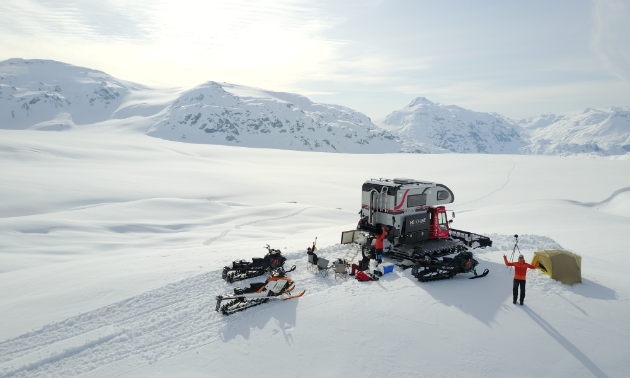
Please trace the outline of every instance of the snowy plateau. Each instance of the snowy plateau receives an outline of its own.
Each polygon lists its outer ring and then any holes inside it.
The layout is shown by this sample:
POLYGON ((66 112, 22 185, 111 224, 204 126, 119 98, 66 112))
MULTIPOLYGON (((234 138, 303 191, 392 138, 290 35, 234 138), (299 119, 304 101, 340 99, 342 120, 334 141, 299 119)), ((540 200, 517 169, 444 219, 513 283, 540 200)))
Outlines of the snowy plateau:
POLYGON ((12 59, 0 65, 0 377, 237 377, 290 375, 312 377, 531 377, 626 377, 630 369, 630 283, 627 233, 630 228, 630 162, 627 158, 627 108, 589 109, 581 113, 545 116, 517 121, 494 114, 477 113, 420 98, 390 116, 383 130, 362 114, 340 106, 317 104, 302 96, 216 82, 183 89, 153 89, 113 78, 101 72, 50 61, 12 59), (452 227, 490 236, 494 246, 473 251, 481 269, 491 271, 485 278, 469 280, 470 274, 460 274, 449 280, 421 283, 400 267, 370 283, 325 277, 308 270, 305 251, 316 237, 319 257, 359 261, 361 252, 353 245, 339 245, 341 232, 356 229, 363 181, 378 177, 407 177, 446 184, 455 194, 455 202, 446 208, 456 214, 452 227), (304 297, 283 302, 272 302, 226 317, 215 311, 215 297, 263 280, 263 276, 228 285, 221 277, 222 268, 235 260, 264 256, 266 244, 279 249, 297 269, 289 275, 304 297), (512 255, 514 234, 519 234, 519 248, 529 262, 535 250, 562 247, 582 256, 582 283, 568 287, 536 270, 528 273, 525 306, 511 304, 513 273, 503 262, 503 255, 512 255), (556 155, 601 156, 582 160, 556 155), (479 138, 466 137, 466 127, 479 138))

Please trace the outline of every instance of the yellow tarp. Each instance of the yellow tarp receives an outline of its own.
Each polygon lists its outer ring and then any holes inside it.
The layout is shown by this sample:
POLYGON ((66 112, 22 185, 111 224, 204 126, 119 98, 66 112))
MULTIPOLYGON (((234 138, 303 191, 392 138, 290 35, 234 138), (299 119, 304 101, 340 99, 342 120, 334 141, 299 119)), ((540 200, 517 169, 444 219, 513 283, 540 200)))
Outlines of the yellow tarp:
POLYGON ((540 261, 539 269, 540 269, 551 277, 568 285, 572 285, 575 283, 581 283, 581 256, 568 251, 553 249, 555 250, 546 250, 534 252, 533 265, 536 261, 540 261))

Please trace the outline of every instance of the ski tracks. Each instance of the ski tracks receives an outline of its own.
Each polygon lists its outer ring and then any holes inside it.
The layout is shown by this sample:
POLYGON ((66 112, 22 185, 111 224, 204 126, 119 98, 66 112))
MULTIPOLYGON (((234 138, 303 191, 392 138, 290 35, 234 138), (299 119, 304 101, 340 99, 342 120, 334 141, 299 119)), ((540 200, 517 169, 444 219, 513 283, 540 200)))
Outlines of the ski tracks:
POLYGON ((609 197, 602 201, 598 202, 588 202, 570 201, 570 202, 581 205, 587 207, 597 207, 598 210, 600 206, 605 205, 612 201, 614 198, 623 193, 630 191, 630 187, 625 187, 620 189, 619 189, 612 193, 609 197))
MULTIPOLYGON (((307 207, 299 210, 298 211, 288 215, 279 217, 256 220, 241 224, 235 226, 234 229, 240 229, 241 227, 257 223, 276 220, 284 219, 298 215, 304 211, 313 207, 307 207)), ((210 239, 206 240, 203 244, 207 246, 217 240, 226 236, 232 229, 227 229, 229 230, 225 230, 219 235, 210 239)))
POLYGON ((193 277, 75 317, 59 323, 55 323, 0 343, 0 377, 69 377, 89 372, 106 365, 131 357, 139 357, 145 364, 176 355, 208 343, 215 339, 225 320, 215 312, 215 295, 228 290, 218 271, 193 277))
POLYGON ((507 175, 505 183, 499 188, 486 195, 471 201, 464 203, 456 205, 454 206, 460 206, 476 202, 483 199, 488 197, 504 189, 506 185, 510 182, 510 177, 512 172, 515 167, 515 162, 511 159, 509 160, 512 162, 512 166, 510 170, 507 175))
MULTIPOLYGON (((0 378, 11 377, 70 377, 84 374, 110 376, 127 373, 139 367, 183 353, 220 340, 223 331, 245 317, 252 316, 270 306, 281 306, 281 303, 271 303, 226 318, 215 311, 216 295, 232 292, 235 286, 245 287, 251 282, 265 281, 266 277, 257 277, 234 284, 227 284, 221 277, 221 271, 217 270, 186 279, 77 316, 58 323, 54 323, 11 339, 0 342, 0 378)), ((299 290, 307 290, 307 294, 317 294, 344 283, 330 277, 324 278, 307 269, 306 254, 301 252, 286 253, 288 266, 297 265, 298 269, 290 277, 295 280, 299 290)), ((349 246, 336 245, 318 250, 321 256, 333 259, 348 253, 349 246)))

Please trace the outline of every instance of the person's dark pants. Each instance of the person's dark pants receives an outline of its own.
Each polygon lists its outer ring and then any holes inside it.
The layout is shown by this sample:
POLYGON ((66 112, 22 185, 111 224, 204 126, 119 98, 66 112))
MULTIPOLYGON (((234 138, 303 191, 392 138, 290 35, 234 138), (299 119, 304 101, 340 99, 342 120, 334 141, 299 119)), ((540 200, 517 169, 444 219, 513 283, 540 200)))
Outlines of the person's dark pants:
POLYGON ((380 265, 382 263, 382 259, 383 249, 375 249, 376 260, 377 260, 380 265))
POLYGON ((513 302, 515 303, 517 299, 519 288, 520 285, 520 304, 523 304, 525 296, 525 288, 526 280, 514 279, 513 286, 513 302))

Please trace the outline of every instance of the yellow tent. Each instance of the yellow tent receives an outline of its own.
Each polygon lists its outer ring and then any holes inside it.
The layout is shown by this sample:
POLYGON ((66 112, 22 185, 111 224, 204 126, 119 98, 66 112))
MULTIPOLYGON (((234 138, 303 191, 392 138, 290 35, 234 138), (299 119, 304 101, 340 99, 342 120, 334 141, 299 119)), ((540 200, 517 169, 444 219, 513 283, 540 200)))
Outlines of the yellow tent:
POLYGON ((581 256, 577 255, 572 252, 554 249, 555 250, 548 250, 538 251, 534 253, 534 257, 532 261, 532 266, 536 261, 540 261, 539 269, 551 277, 568 285, 572 285, 575 283, 581 283, 581 256))

